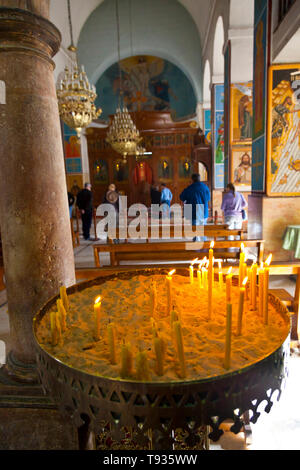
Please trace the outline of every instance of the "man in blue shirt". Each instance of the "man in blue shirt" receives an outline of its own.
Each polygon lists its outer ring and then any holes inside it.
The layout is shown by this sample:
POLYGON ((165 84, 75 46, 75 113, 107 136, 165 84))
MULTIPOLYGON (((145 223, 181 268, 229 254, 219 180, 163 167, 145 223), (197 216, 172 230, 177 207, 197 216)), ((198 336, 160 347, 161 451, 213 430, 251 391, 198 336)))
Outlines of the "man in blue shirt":
POLYGON ((161 183, 161 204, 163 204, 163 215, 164 217, 168 215, 170 210, 171 200, 172 202, 173 195, 170 189, 168 188, 167 188, 165 183, 161 183))
POLYGON ((191 214, 189 214, 192 220, 192 225, 195 226, 200 225, 204 225, 207 223, 208 213, 208 203, 210 200, 210 190, 205 184, 200 181, 200 174, 192 174, 192 184, 183 190, 183 191, 180 195, 180 200, 185 204, 191 205, 191 214))

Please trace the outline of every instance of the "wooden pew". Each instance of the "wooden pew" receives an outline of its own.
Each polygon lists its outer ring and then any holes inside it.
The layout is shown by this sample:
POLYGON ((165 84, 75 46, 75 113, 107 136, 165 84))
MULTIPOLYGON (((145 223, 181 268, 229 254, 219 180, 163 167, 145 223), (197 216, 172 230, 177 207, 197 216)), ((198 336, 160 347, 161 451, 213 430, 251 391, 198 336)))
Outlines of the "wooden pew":
MULTIPOLYGON (((168 226, 164 226, 160 224, 160 225, 152 227, 149 226, 147 232, 147 236, 145 237, 141 235, 133 239, 130 236, 127 230, 123 230, 116 228, 115 234, 108 232, 107 236, 108 238, 108 243, 113 243, 115 239, 121 240, 123 242, 127 243, 134 240, 142 240, 146 243, 153 241, 158 241, 164 239, 171 239, 168 241, 179 241, 185 238, 184 227, 175 227, 172 225, 168 226)), ((226 224, 222 225, 209 225, 203 226, 203 236, 216 240, 218 238, 227 238, 230 236, 238 237, 241 241, 243 238, 243 230, 228 230, 228 226, 226 224)), ((196 227, 191 227, 191 231, 195 232, 196 227)))
MULTIPOLYGON (((94 251, 95 266, 100 267, 99 253, 110 253, 111 261, 111 266, 118 266, 121 261, 131 260, 142 261, 161 261, 168 260, 173 261, 188 260, 190 261, 198 257, 200 259, 207 256, 211 241, 199 242, 184 242, 165 242, 143 243, 107 244, 93 245, 94 251)), ((241 241, 237 240, 216 240, 214 248, 216 258, 221 259, 239 259, 241 245, 241 241), (235 252, 229 250, 236 247, 235 252)), ((243 240, 243 243, 246 248, 256 248, 258 261, 259 263, 263 260, 264 240, 243 240)))
POLYGON ((71 231, 73 247, 75 247, 80 245, 79 230, 74 230, 73 222, 73 218, 71 216, 70 221, 71 227, 71 231))

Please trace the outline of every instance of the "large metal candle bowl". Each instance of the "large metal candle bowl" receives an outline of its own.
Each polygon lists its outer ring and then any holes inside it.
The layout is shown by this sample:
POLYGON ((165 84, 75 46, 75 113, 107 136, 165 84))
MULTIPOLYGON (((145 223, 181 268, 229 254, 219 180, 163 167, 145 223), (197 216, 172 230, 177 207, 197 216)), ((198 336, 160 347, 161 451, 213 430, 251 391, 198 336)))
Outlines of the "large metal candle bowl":
MULTIPOLYGON (((260 415, 259 405, 265 402, 264 411, 269 412, 272 406, 275 392, 280 396, 288 373, 289 341, 289 334, 278 348, 265 357, 238 370, 228 372, 224 370, 223 374, 205 379, 191 381, 187 380, 174 382, 142 382, 119 379, 112 379, 90 374, 66 365, 43 349, 37 339, 37 328, 43 317, 56 301, 58 295, 48 301, 34 318, 33 324, 37 353, 37 361, 40 378, 46 393, 50 394, 55 400, 61 413, 73 419, 76 426, 80 427, 85 422, 96 435, 106 431, 111 439, 121 443, 129 429, 136 442, 141 446, 167 450, 175 447, 179 429, 185 447, 194 448, 201 439, 199 430, 209 427, 210 432, 209 437, 214 441, 218 440, 223 432, 219 427, 224 420, 232 420, 231 432, 238 433, 243 428, 245 414, 250 417, 250 422, 255 423, 260 415)), ((67 289, 68 294, 80 292, 89 287, 102 284, 114 278, 127 279, 135 275, 166 274, 166 269, 146 269, 120 273, 76 284, 67 289)), ((288 327, 290 321, 287 309, 275 296, 269 293, 269 300, 283 318, 288 327)), ((179 268, 176 273, 188 276, 187 269, 179 268)))

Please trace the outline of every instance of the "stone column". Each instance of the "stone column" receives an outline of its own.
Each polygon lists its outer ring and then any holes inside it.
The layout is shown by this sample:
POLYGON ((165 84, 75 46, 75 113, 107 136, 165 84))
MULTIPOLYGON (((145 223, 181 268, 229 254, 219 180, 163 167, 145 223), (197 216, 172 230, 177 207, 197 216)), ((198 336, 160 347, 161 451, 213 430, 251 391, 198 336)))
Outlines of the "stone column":
MULTIPOLYGON (((35 13, 46 14, 48 10, 49 0, 36 0, 25 3, 32 5, 33 12, 16 8, 0 7, 0 84, 2 80, 0 107, 0 186, 1 190, 0 203, 0 222, 11 334, 6 370, 21 380, 30 382, 35 380, 34 368, 35 352, 32 329, 32 318, 41 306, 51 297, 57 294, 60 285, 70 285, 75 283, 74 259, 69 218, 61 132, 53 73, 54 64, 51 59, 59 49, 61 36, 57 28, 46 19, 35 13)), ((15 7, 21 2, 9 2, 15 7)))

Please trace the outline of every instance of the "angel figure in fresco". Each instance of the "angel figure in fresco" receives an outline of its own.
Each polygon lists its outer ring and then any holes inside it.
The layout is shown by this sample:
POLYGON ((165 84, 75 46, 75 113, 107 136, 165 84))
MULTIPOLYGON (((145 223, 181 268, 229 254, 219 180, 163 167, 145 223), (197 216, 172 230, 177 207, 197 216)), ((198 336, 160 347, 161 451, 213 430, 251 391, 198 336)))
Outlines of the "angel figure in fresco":
POLYGON ((294 112, 298 112, 300 110, 291 110, 290 108, 293 104, 292 97, 287 96, 284 101, 273 108, 272 113, 272 139, 280 138, 285 130, 287 130, 289 126, 288 122, 286 118, 286 115, 294 112))

